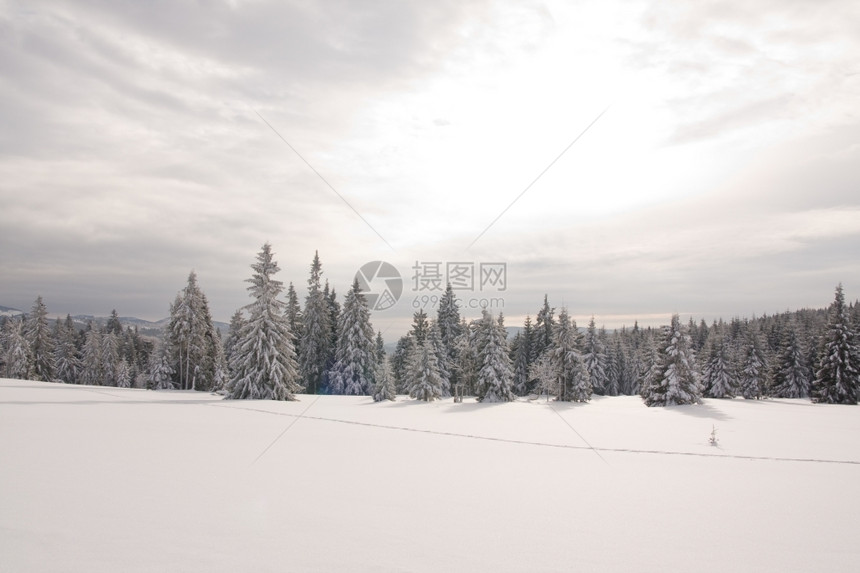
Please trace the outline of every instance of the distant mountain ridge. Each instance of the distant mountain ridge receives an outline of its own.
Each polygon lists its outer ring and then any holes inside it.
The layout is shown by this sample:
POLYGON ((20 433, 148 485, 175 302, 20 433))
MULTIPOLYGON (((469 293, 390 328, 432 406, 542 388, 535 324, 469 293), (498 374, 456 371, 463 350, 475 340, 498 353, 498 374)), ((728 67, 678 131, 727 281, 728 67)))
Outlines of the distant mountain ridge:
POLYGON ((24 314, 24 312, 17 309, 0 305, 0 316, 4 316, 8 317, 17 316, 24 314))
MULTIPOLYGON (((169 322, 169 318, 164 318, 157 321, 151 321, 142 319, 135 317, 129 317, 119 316, 119 320, 123 327, 136 327, 141 335, 156 337, 160 337, 163 331, 167 326, 169 322)), ((78 329, 85 329, 90 322, 103 327, 111 317, 79 314, 70 316, 78 329)), ((26 314, 25 312, 13 308, 0 305, 0 317, 14 317, 26 314)), ((229 329, 229 324, 217 321, 212 321, 223 337, 229 329)), ((64 315, 53 314, 49 313, 52 319, 58 317, 62 319, 64 315)))

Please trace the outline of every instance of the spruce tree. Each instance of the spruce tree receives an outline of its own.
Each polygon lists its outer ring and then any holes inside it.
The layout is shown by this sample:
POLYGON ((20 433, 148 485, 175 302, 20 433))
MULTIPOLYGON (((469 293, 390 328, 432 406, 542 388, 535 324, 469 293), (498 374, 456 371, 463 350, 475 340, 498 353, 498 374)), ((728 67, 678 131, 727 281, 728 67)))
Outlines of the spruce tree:
POLYGON ((445 354, 444 361, 446 366, 449 383, 452 388, 458 383, 457 378, 458 373, 456 368, 457 358, 457 339, 461 333, 461 319, 456 296, 450 283, 448 283, 445 292, 439 302, 436 321, 442 346, 445 354))
POLYGON ((68 314, 64 322, 58 319, 55 352, 55 365, 56 369, 55 374, 57 379, 67 383, 74 384, 78 382, 78 379, 81 363, 77 347, 77 333, 71 318, 68 314))
POLYGON ((177 296, 171 310, 170 322, 166 334, 170 339, 168 346, 174 351, 173 366, 178 378, 178 384, 181 389, 210 391, 215 385, 216 357, 218 353, 216 331, 208 306, 208 300, 198 285, 196 273, 191 270, 186 286, 177 296))
POLYGON ((396 344, 395 350, 391 359, 391 372, 397 392, 408 393, 409 384, 408 383, 409 353, 411 336, 408 334, 401 337, 396 344))
POLYGON ((133 381, 131 370, 131 368, 125 358, 121 358, 117 364, 116 375, 116 386, 122 388, 131 388, 133 381))
POLYGON ((151 356, 151 363, 148 384, 149 388, 153 390, 171 390, 175 388, 173 380, 174 372, 170 362, 170 351, 165 344, 161 344, 155 352, 151 356))
POLYGON ((241 310, 237 310, 233 314, 229 325, 226 339, 224 342, 224 358, 227 365, 227 373, 229 379, 229 366, 232 362, 238 340, 241 332, 246 322, 242 314, 241 310))
MULTIPOLYGON (((606 377, 606 381, 603 394, 609 396, 617 396, 620 391, 620 381, 621 377, 620 362, 617 356, 617 347, 612 338, 606 337, 606 354, 607 360, 606 377)), ((605 336, 605 331, 602 332, 605 336)))
POLYGON ((377 365, 376 379, 372 394, 373 400, 377 402, 386 400, 393 401, 396 399, 396 394, 394 380, 387 360, 377 365))
POLYGON ((673 315, 670 326, 664 328, 664 341, 659 353, 658 373, 654 381, 647 389, 643 398, 647 406, 665 406, 700 403, 702 392, 700 381, 700 375, 696 368, 695 355, 690 338, 681 326, 678 315, 673 315))
POLYGON ((86 332, 84 344, 82 350, 81 383, 89 385, 103 385, 105 380, 103 363, 102 358, 102 336, 97 326, 90 323, 86 332))
POLYGON ((101 358, 102 364, 101 368, 102 376, 102 385, 111 386, 116 386, 118 369, 120 359, 119 348, 119 343, 116 334, 112 331, 103 331, 101 338, 102 345, 101 354, 101 358))
POLYGON ((590 381, 594 393, 600 395, 605 394, 608 381, 607 371, 608 363, 607 356, 602 342, 598 334, 595 323, 594 317, 592 316, 585 334, 584 355, 585 365, 590 377, 590 381))
POLYGON ((54 377, 55 342, 47 317, 47 310, 40 295, 38 296, 29 315, 25 318, 24 335, 29 347, 28 356, 30 360, 28 371, 28 379, 43 381, 52 381, 54 377))
POLYGON ((820 359, 820 366, 813 383, 813 398, 818 403, 843 404, 857 404, 857 390, 860 383, 860 348, 858 344, 857 335, 852 327, 844 300, 842 285, 836 287, 835 299, 830 308, 830 314, 824 342, 824 349, 820 359))
POLYGON ((737 392, 737 385, 731 371, 727 354, 727 342, 722 335, 716 334, 711 343, 709 357, 703 373, 704 395, 711 398, 733 398, 737 392))
POLYGON ((439 372, 438 364, 435 351, 427 340, 418 345, 413 337, 409 337, 410 348, 409 352, 410 360, 408 371, 410 397, 425 401, 432 401, 442 397, 443 380, 439 372))
POLYGON ((337 326, 339 324, 340 316, 342 311, 341 306, 337 299, 336 291, 332 286, 331 289, 327 280, 323 292, 325 297, 329 314, 330 334, 330 339, 326 364, 326 370, 329 370, 335 361, 335 353, 338 343, 339 332, 337 326))
POLYGON ((415 339, 417 346, 423 344, 427 337, 430 327, 427 315, 422 308, 413 314, 413 323, 410 332, 415 339))
POLYGON ((372 395, 375 402, 386 400, 394 401, 396 397, 396 393, 395 382, 391 372, 389 361, 384 346, 384 341, 382 337, 382 333, 378 331, 375 343, 375 357, 376 361, 375 382, 372 395))
POLYGON ((530 370, 533 354, 534 330, 532 325, 530 316, 527 315, 515 349, 513 359, 514 381, 514 387, 515 391, 518 395, 525 396, 534 390, 534 386, 533 381, 530 376, 530 370))
POLYGON ((265 243, 257 257, 257 263, 250 265, 254 272, 251 278, 245 281, 251 283, 248 289, 254 302, 245 307, 249 317, 240 334, 234 351, 228 399, 256 399, 295 400, 294 394, 300 390, 292 334, 284 314, 285 304, 277 298, 284 288, 282 282, 272 278, 280 269, 274 260, 270 243, 265 243))
POLYGON ((308 281, 308 293, 302 318, 302 330, 299 342, 299 353, 301 379, 307 393, 312 394, 320 393, 324 389, 327 364, 331 352, 330 347, 333 326, 330 321, 331 314, 328 301, 323 293, 321 281, 322 269, 318 253, 315 252, 308 281))
POLYGON ((451 381, 453 366, 450 361, 448 352, 442 341, 440 328, 436 321, 431 321, 429 327, 427 336, 427 340, 436 355, 440 376, 442 379, 442 397, 451 397, 451 381))
POLYGON ((457 361, 453 368, 457 371, 456 384, 452 389, 456 402, 462 402, 463 396, 474 394, 477 383, 477 378, 480 367, 478 356, 477 334, 479 330, 477 320, 467 324, 464 318, 461 322, 461 333, 456 340, 456 349, 457 361))
POLYGON ((644 399, 651 391, 659 375, 659 355, 653 333, 649 333, 644 339, 641 347, 642 351, 642 367, 639 373, 639 395, 644 399))
POLYGON ((488 311, 484 311, 479 327, 484 343, 478 354, 478 363, 480 367, 477 377, 478 402, 492 402, 511 401, 515 399, 515 395, 513 391, 513 371, 508 353, 505 327, 501 313, 497 322, 488 311))
POLYGON ((551 386, 557 395, 555 400, 585 402, 590 400, 592 393, 591 381, 581 350, 581 342, 575 321, 570 318, 566 308, 562 307, 558 317, 558 321, 554 329, 552 343, 546 351, 546 366, 548 373, 552 378, 551 386))
POLYGON ((618 390, 620 395, 631 395, 635 394, 634 388, 636 385, 636 380, 632 342, 632 334, 623 326, 621 331, 617 333, 615 344, 616 344, 616 352, 619 362, 619 369, 620 373, 618 390))
POLYGON ((549 306, 548 297, 545 293, 543 305, 536 318, 533 347, 534 353, 532 361, 537 360, 544 351, 551 345, 554 334, 554 313, 555 309, 549 306))
POLYGON ((337 344, 334 365, 328 373, 329 389, 332 394, 363 395, 370 394, 375 384, 376 364, 375 347, 373 339, 373 329, 370 322, 370 311, 365 298, 361 292, 359 282, 356 277, 344 301, 343 311, 339 316, 337 344))
POLYGON ((785 326, 782 332, 782 339, 778 352, 777 358, 774 363, 771 375, 771 393, 774 397, 783 398, 801 398, 809 396, 810 374, 806 363, 803 349, 795 326, 793 322, 785 326))
POLYGON ((30 365, 29 350, 29 346, 24 335, 24 328, 23 321, 19 319, 13 318, 6 321, 3 328, 4 350, 4 377, 15 379, 26 379, 30 365))
MULTIPOLYGON (((299 337, 302 332, 302 312, 297 293, 292 282, 288 284, 286 307, 286 317, 290 326, 290 330, 294 335, 294 337, 299 337)), ((297 357, 300 346, 296 344, 297 357)))
POLYGON ((746 399, 760 399, 764 396, 767 380, 767 362, 763 350, 763 344, 756 325, 752 324, 748 328, 746 336, 746 346, 743 352, 740 374, 740 389, 742 396, 746 399))

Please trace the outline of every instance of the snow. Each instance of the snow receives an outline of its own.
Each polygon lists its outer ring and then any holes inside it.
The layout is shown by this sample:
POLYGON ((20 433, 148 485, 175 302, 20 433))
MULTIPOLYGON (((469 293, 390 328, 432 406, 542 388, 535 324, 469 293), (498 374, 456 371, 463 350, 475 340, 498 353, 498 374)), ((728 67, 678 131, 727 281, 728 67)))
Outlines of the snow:
POLYGON ((752 401, 704 399, 701 405, 647 408, 638 397, 595 397, 587 404, 528 401, 488 404, 447 399, 427 404, 399 396, 398 401, 374 403, 370 397, 299 395, 299 402, 227 401, 206 393, 124 389, 0 379, 0 571, 226 571, 844 571, 857 569, 856 519, 860 511, 860 409, 852 406, 816 405, 801 399, 752 401), (708 444, 713 426, 720 446, 708 444))

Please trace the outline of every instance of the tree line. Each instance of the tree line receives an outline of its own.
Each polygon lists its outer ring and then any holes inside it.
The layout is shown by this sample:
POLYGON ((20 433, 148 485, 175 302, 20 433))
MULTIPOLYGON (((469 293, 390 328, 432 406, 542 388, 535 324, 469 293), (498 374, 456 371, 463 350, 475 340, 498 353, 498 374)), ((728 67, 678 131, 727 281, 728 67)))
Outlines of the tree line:
POLYGON ((808 398, 815 402, 856 404, 860 369, 860 304, 846 305, 841 284, 829 309, 795 311, 758 318, 682 324, 677 314, 663 328, 624 328, 610 332, 596 326, 594 318, 581 330, 565 308, 552 308, 546 296, 533 321, 529 315, 513 339, 509 339, 503 316, 486 312, 471 321, 462 316, 454 291, 449 284, 432 318, 421 309, 389 358, 381 334, 372 328, 368 305, 356 279, 341 304, 323 274, 318 252, 310 265, 307 295, 302 306, 295 289, 274 278, 280 270, 268 243, 257 255, 248 289, 252 302, 234 314, 224 341, 212 320, 206 298, 193 271, 171 305, 169 322, 158 344, 121 325, 115 311, 103 329, 91 323, 79 333, 69 317, 50 325, 40 296, 26 317, 6 319, 0 331, 0 371, 5 377, 88 384, 223 392, 227 398, 291 400, 297 393, 370 395, 376 400, 393 400, 397 393, 428 401, 452 396, 456 402, 471 395, 484 402, 507 401, 526 396, 585 402, 595 396, 639 395, 648 406, 697 403, 703 398, 808 398))

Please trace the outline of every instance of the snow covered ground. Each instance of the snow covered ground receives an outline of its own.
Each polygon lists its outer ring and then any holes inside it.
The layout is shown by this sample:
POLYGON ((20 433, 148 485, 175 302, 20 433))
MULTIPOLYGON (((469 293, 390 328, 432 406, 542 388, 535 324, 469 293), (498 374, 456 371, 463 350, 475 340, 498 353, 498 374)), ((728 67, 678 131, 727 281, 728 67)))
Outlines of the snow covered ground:
POLYGON ((134 390, 0 380, 0 571, 79 571, 84 572, 189 571, 846 571, 860 568, 860 407, 815 405, 803 400, 709 400, 699 406, 647 409, 637 397, 597 398, 590 404, 560 404, 542 401, 493 404, 400 401, 375 405, 369 398, 301 396, 300 402, 225 401, 209 394, 134 390), (707 442, 715 426, 719 447, 707 442))

